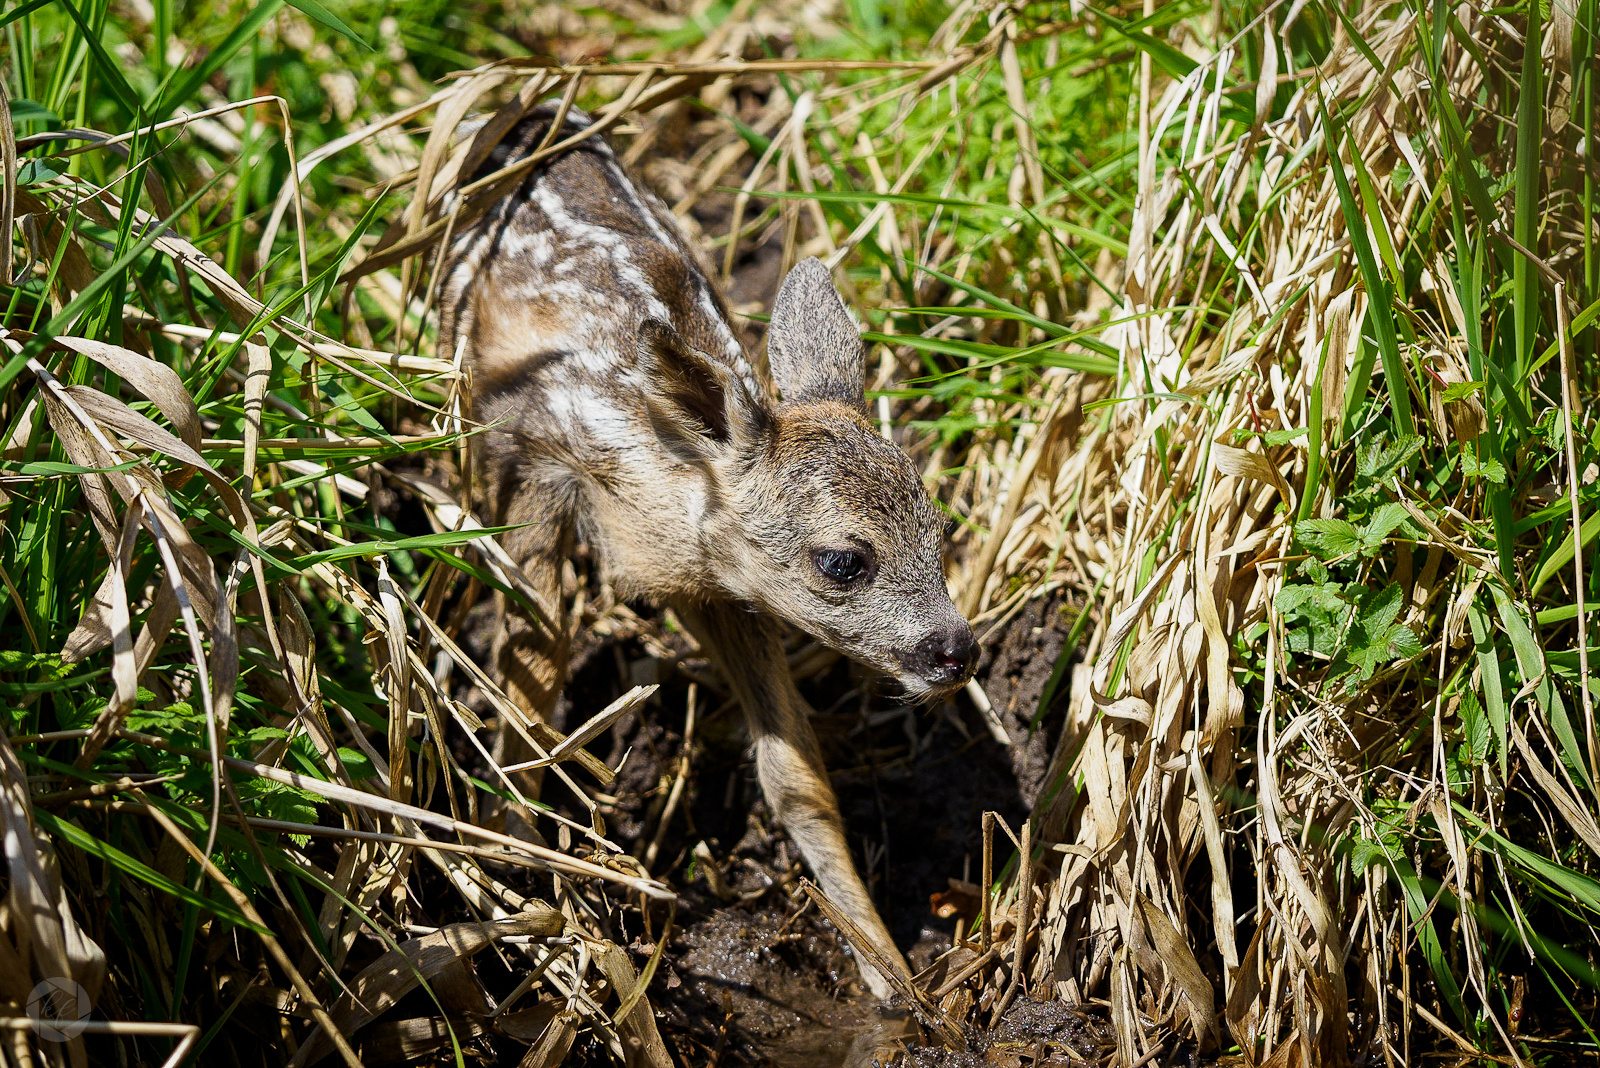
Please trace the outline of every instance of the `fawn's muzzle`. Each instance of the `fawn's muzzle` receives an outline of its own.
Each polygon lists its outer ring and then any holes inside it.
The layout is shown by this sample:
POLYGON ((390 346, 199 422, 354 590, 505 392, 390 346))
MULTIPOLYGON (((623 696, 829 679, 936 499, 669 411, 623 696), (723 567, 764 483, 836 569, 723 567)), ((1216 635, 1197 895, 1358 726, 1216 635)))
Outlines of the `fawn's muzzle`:
POLYGON ((908 654, 904 654, 901 658, 906 667, 920 676, 931 686, 941 688, 957 685, 971 676, 976 666, 980 650, 969 624, 964 620, 955 625, 937 630, 927 636, 908 654))

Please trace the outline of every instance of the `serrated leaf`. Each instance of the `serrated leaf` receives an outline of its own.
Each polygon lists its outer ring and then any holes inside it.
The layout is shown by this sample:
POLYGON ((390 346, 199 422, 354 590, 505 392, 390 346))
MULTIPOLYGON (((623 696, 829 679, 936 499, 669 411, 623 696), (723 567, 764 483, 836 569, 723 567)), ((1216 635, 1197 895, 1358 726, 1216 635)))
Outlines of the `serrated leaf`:
POLYGON ((1492 726, 1476 691, 1468 688, 1463 694, 1458 711, 1462 724, 1463 738, 1466 755, 1474 766, 1481 765, 1487 757, 1492 737, 1492 726))
POLYGON ((1447 404, 1467 399, 1480 393, 1484 390, 1486 382, 1482 380, 1453 383, 1446 387, 1442 394, 1442 401, 1447 404))
POLYGON ((1372 554, 1390 537, 1393 532, 1407 522, 1409 514, 1403 505, 1391 502, 1383 505, 1375 510, 1364 525, 1361 535, 1368 555, 1372 554))
POLYGON ((1357 458, 1357 473, 1361 478, 1371 481, 1381 481, 1421 450, 1423 442, 1421 437, 1416 435, 1406 435, 1392 442, 1375 441, 1359 450, 1357 458))
POLYGON ((1269 431, 1263 437, 1264 442, 1270 446, 1282 446, 1301 438, 1306 437, 1309 433, 1309 427, 1302 427, 1289 429, 1269 431))
POLYGON ((1482 459, 1465 450, 1461 456, 1461 466, 1463 474, 1470 477, 1477 477, 1496 484, 1505 484, 1507 477, 1506 469, 1503 464, 1491 458, 1482 459))
MULTIPOLYGON (((1386 863, 1388 856, 1384 843, 1376 842, 1358 834, 1350 838, 1349 857, 1352 874, 1360 876, 1371 866, 1386 863)), ((1394 848, 1398 843, 1390 843, 1390 848, 1394 848)))
POLYGON ((1361 534, 1353 524, 1346 520, 1338 519, 1309 519, 1295 525, 1295 536, 1321 559, 1328 560, 1349 555, 1361 549, 1363 544, 1361 534))
POLYGON ((1405 592, 1398 583, 1390 583, 1381 590, 1374 592, 1366 590, 1358 600, 1359 620, 1361 625, 1373 628, 1386 628, 1395 621, 1404 602, 1405 592))
POLYGON ((1337 584, 1293 584, 1283 588, 1273 604, 1290 624, 1286 636, 1287 647, 1292 652, 1320 654, 1330 658, 1338 654, 1344 630, 1352 609, 1346 596, 1346 588, 1337 584))
POLYGON ((1361 681, 1369 678, 1379 669, 1392 662, 1406 660, 1420 654, 1424 648, 1410 627, 1395 621, 1404 603, 1404 592, 1398 584, 1392 583, 1382 590, 1361 596, 1356 617, 1346 642, 1348 662, 1355 668, 1361 681))

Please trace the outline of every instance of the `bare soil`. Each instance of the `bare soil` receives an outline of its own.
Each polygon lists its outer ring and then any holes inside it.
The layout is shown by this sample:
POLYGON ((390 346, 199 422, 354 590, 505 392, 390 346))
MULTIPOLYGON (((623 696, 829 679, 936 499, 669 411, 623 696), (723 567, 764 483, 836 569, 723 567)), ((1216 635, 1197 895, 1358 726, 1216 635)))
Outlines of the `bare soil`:
MULTIPOLYGON (((827 1068, 885 1063, 917 1047, 918 1030, 903 1010, 882 1006, 865 992, 846 941, 796 891, 803 869, 797 852, 771 820, 760 794, 741 715, 687 641, 649 616, 604 638, 588 637, 580 651, 555 725, 570 726, 642 680, 661 683, 655 698, 589 748, 620 771, 604 811, 612 840, 639 856, 657 834, 661 805, 679 764, 690 685, 695 684, 698 712, 689 779, 652 870, 680 893, 673 929, 651 991, 663 1034, 681 1063, 827 1068), (721 878, 713 881, 693 853, 703 841, 721 878), (657 659, 665 646, 677 658, 657 659)), ((822 667, 801 680, 862 871, 897 942, 918 971, 951 948, 957 919, 938 917, 929 903, 932 896, 979 878, 982 812, 992 810, 1016 827, 1038 787, 1052 739, 1027 727, 1065 636, 1054 604, 1024 611, 991 641, 981 669, 1012 745, 1001 746, 967 698, 927 707, 905 705, 843 660, 796 641, 794 660, 822 667)), ((994 1052, 1073 1036, 1099 1050, 1100 1025, 1096 1019, 1045 1008, 1023 997, 994 1032, 970 1035, 971 1052, 949 1061, 927 1048, 902 1063, 936 1065, 995 1064, 994 1052)), ((641 968, 655 944, 641 931, 631 940, 641 968)), ((583 1050, 581 1039, 576 1064, 605 1059, 600 1049, 583 1050)), ((552 789, 545 800, 578 811, 552 789)))

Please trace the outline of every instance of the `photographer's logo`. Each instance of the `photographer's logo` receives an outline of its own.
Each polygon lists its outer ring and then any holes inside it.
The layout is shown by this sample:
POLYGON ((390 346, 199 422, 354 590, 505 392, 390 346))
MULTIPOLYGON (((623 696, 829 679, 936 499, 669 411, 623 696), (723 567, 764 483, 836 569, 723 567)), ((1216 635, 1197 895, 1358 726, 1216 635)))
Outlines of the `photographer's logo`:
POLYGON ((33 1029, 38 1036, 46 1041, 63 1042, 77 1038, 86 1029, 92 1008, 90 997, 83 987, 70 979, 57 977, 40 982, 31 992, 25 1007, 27 1014, 33 1022, 33 1029))

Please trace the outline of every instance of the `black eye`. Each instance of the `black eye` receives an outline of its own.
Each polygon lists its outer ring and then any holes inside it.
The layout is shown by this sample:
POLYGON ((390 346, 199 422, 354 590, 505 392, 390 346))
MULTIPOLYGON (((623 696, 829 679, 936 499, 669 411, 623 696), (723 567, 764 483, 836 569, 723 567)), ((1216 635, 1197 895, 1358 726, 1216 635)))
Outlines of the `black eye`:
POLYGON ((868 561, 865 555, 857 551, 826 549, 817 551, 813 559, 819 572, 831 581, 841 584, 848 584, 860 578, 868 569, 868 561))

